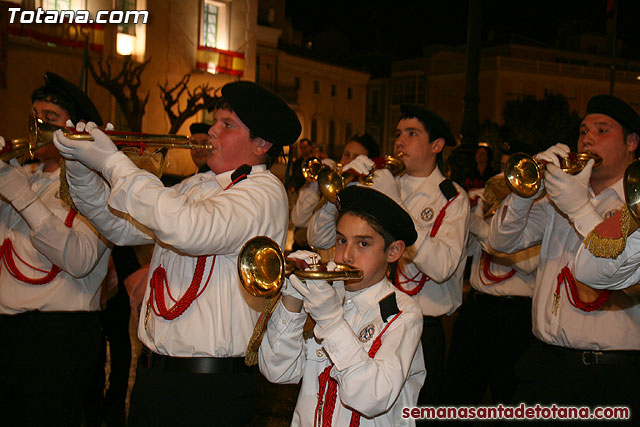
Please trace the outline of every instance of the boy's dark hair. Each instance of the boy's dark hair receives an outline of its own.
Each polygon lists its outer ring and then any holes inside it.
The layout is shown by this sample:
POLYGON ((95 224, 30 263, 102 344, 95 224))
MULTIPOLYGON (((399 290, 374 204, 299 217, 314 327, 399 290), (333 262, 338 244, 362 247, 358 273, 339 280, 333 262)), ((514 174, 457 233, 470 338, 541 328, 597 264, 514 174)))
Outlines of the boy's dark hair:
POLYGON ((67 97, 61 92, 50 86, 41 86, 33 91, 31 97, 32 104, 36 101, 50 102, 58 106, 64 110, 69 114, 70 118, 74 124, 81 120, 80 113, 77 109, 75 103, 67 97))
POLYGON ((361 212, 348 210, 343 210, 345 211, 340 211, 336 220, 336 225, 342 217, 346 214, 351 214, 360 218, 364 220, 379 234, 383 237, 384 241, 384 251, 386 251, 389 246, 398 239, 396 239, 379 224, 375 219, 370 216, 366 214, 361 212))

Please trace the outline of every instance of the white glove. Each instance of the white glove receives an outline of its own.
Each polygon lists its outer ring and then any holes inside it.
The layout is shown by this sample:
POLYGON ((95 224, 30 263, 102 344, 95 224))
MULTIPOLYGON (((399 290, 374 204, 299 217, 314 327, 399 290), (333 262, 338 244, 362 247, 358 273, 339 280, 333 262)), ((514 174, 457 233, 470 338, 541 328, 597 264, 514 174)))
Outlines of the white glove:
POLYGON ((299 250, 294 252, 293 252, 286 257, 289 258, 302 260, 308 264, 315 264, 319 263, 321 258, 320 255, 314 252, 303 250, 299 250))
POLYGON ((361 175, 368 175, 371 170, 375 164, 374 162, 365 155, 361 154, 353 160, 345 165, 342 169, 343 173, 344 172, 351 170, 361 175))
POLYGON ((329 158, 326 158, 321 160, 321 163, 333 169, 334 168, 336 167, 336 163, 333 159, 329 158))
POLYGON ((21 167, 17 166, 12 166, 0 160, 0 195, 13 205, 15 209, 19 212, 32 203, 37 199, 37 195, 33 191, 30 186, 27 175, 21 167))
POLYGON ((101 167, 105 164, 106 160, 109 156, 118 152, 116 146, 106 134, 100 130, 94 122, 88 122, 84 130, 91 134, 94 140, 92 141, 72 140, 65 137, 61 130, 55 131, 53 141, 61 156, 70 160, 78 160, 91 169, 102 172, 101 167))
POLYGON ((589 199, 589 182, 593 166, 595 162, 591 159, 582 171, 576 175, 571 175, 556 166, 549 164, 545 172, 546 189, 550 199, 560 211, 564 212, 573 223, 579 233, 584 237, 597 225, 602 221, 602 218, 597 212, 589 199))
POLYGON ((557 143, 546 150, 535 155, 534 154, 534 159, 538 162, 542 161, 553 164, 558 167, 560 167, 560 162, 559 157, 568 157, 570 149, 567 145, 561 143, 557 143))
POLYGON ((306 284, 301 281, 295 275, 291 275, 289 279, 294 288, 304 297, 304 306, 305 310, 316 322, 316 336, 321 339, 324 331, 325 333, 335 324, 343 318, 343 310, 342 299, 335 288, 325 281, 319 280, 306 280, 306 284))
MULTIPOLYGON (((69 118, 66 123, 66 126, 71 128, 75 128, 77 132, 84 132, 87 124, 84 122, 78 122, 75 126, 73 123, 69 118)), ((105 127, 105 131, 111 131, 115 130, 115 128, 113 124, 109 122, 110 123, 107 123, 105 127)))
POLYGON ((302 301, 304 299, 302 295, 291 285, 290 280, 289 278, 286 278, 281 288, 281 292, 282 296, 289 296, 297 299, 302 301))

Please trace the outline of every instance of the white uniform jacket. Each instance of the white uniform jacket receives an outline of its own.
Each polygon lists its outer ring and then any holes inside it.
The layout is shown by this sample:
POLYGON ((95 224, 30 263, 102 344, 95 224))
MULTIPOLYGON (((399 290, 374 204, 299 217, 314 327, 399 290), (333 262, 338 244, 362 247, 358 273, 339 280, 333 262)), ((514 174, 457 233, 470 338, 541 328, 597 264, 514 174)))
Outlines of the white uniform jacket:
POLYGON ((532 297, 535 280, 535 273, 539 260, 539 245, 512 254, 494 253, 488 245, 488 240, 490 228, 489 219, 485 220, 482 216, 482 207, 483 203, 481 199, 476 208, 471 212, 469 230, 468 255, 472 257, 472 262, 470 278, 470 285, 479 292, 496 296, 519 296, 532 297))
POLYGON ((41 213, 46 219, 32 231, 17 211, 10 205, 0 200, 0 240, 10 239, 15 252, 12 256, 19 271, 27 277, 33 279, 42 278, 55 265, 62 269, 50 283, 39 285, 29 284, 13 277, 7 269, 5 258, 0 261, 0 314, 14 314, 30 310, 49 311, 92 311, 100 309, 100 286, 106 274, 110 252, 109 246, 87 220, 77 214, 70 229, 64 223, 70 208, 59 199, 59 170, 52 172, 44 172, 41 164, 33 172, 33 165, 25 166, 31 187, 49 211, 41 213), (27 266, 25 262, 34 267, 27 266))
POLYGON ((620 290, 637 285, 640 281, 640 230, 637 230, 627 237, 625 249, 617 258, 613 259, 596 257, 584 245, 580 245, 577 253, 575 262, 576 274, 576 279, 594 288, 599 289, 620 290))
POLYGON ((396 178, 400 192, 402 203, 412 216, 418 235, 417 241, 405 251, 399 262, 397 275, 403 288, 409 291, 415 290, 419 284, 420 280, 424 278, 424 285, 414 298, 421 307, 424 315, 435 316, 453 313, 462 303, 462 284, 465 262, 470 206, 466 192, 458 185, 453 183, 458 193, 447 206, 442 222, 434 236, 430 235, 441 211, 449 202, 440 189, 440 184, 446 179, 437 167, 429 176, 423 179, 406 175, 396 178))
MULTIPOLYGON (((540 259, 533 296, 532 316, 534 336, 551 345, 587 350, 640 350, 640 305, 636 303, 624 308, 608 309, 606 305, 602 309, 586 312, 579 309, 570 304, 566 286, 562 284, 556 313, 554 313, 554 294, 558 285, 558 275, 565 266, 575 273, 574 260, 582 239, 569 221, 546 197, 535 202, 532 206, 526 207, 514 202, 516 196, 512 194, 506 198, 492 220, 489 242, 492 247, 500 251, 513 252, 541 242, 540 259)), ((621 207, 624 199, 621 180, 596 196, 590 189, 590 200, 600 215, 605 216, 621 207)))
POLYGON ((154 352, 174 356, 195 356, 230 357, 243 355, 261 308, 261 300, 251 296, 241 286, 237 271, 237 255, 246 241, 257 235, 268 236, 283 247, 288 223, 286 194, 283 185, 264 165, 254 166, 246 178, 225 190, 231 182, 232 171, 217 175, 212 172, 197 174, 170 188, 165 188, 157 177, 136 167, 123 154, 104 166, 112 168, 110 176, 111 193, 106 184, 94 174, 70 181, 71 191, 78 207, 113 242, 120 245, 144 244, 156 241, 150 265, 150 276, 160 265, 166 270, 168 293, 165 288, 165 300, 168 308, 184 295, 193 278, 198 255, 207 257, 199 295, 181 316, 169 321, 151 311, 145 323, 150 287, 146 289, 138 331, 139 339, 154 352), (118 212, 111 212, 106 204, 107 197, 110 208, 118 212), (209 275, 207 287, 203 289, 209 275))
MULTIPOLYGON (((259 353, 260 370, 269 381, 280 383, 298 383, 302 378, 302 384, 292 421, 292 426, 313 426, 319 391, 319 375, 329 366, 333 365, 329 374, 338 382, 337 397, 331 425, 338 426, 349 425, 353 409, 361 412, 360 426, 385 426, 414 425, 415 419, 402 419, 402 408, 415 406, 426 375, 420 342, 422 315, 420 309, 412 299, 400 292, 385 279, 377 284, 358 292, 345 292, 344 321, 335 333, 318 343, 314 337, 304 341, 302 331, 307 313, 291 313, 280 303, 269 322, 259 353), (382 336, 382 344, 372 360, 367 353, 375 339, 386 325, 381 316, 379 301, 393 292, 396 294, 398 308, 403 312, 390 325, 382 336)), ((344 292, 342 283, 335 284, 344 292)), ((394 315, 390 315, 386 320, 390 322, 394 315)))

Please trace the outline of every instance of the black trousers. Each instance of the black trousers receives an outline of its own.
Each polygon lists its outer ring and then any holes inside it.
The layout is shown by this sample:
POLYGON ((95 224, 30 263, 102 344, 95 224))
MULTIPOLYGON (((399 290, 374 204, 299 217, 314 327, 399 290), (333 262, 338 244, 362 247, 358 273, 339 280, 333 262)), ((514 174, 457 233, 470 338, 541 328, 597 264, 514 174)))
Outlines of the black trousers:
POLYGON ((165 371, 160 367, 147 367, 142 363, 138 363, 135 382, 131 398, 128 426, 133 427, 216 426, 244 426, 252 419, 256 399, 256 371, 226 374, 205 374, 165 371))
POLYGON ((533 338, 531 331, 531 297, 497 297, 471 290, 466 296, 453 326, 451 344, 447 359, 443 392, 443 403, 450 405, 479 405, 489 387, 494 404, 511 402, 516 385, 514 367, 517 361, 528 348, 533 338))
POLYGON ((101 332, 97 312, 46 312, 33 311, 14 315, 0 315, 0 404, 1 424, 9 426, 79 426, 81 422, 81 414, 83 402, 91 376, 97 363, 101 332))
POLYGON ((444 373, 445 349, 445 337, 441 316, 435 317, 423 316, 423 329, 421 339, 422 348, 427 375, 423 386, 419 394, 418 401, 418 405, 422 406, 431 405, 436 405, 440 403, 444 373))
POLYGON ((640 419, 640 395, 638 389, 640 382, 640 352, 635 352, 635 359, 622 360, 618 363, 602 364, 589 364, 589 360, 584 361, 578 352, 565 349, 534 340, 530 348, 516 365, 517 388, 513 399, 516 404, 522 402, 530 405, 538 403, 547 405, 554 403, 564 406, 628 406, 631 410, 631 423, 637 426, 640 419))

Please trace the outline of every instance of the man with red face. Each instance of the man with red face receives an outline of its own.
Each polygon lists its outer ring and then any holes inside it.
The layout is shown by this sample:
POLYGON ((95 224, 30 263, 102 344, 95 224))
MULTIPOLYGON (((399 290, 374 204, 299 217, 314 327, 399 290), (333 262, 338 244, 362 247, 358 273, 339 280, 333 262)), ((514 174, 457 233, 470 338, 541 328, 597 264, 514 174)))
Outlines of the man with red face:
POLYGON ((567 174, 559 166, 559 157, 569 156, 569 148, 560 143, 535 156, 537 161, 546 163, 544 182, 537 196, 546 188, 547 196, 526 198, 513 194, 506 198, 492 220, 489 242, 494 249, 510 253, 541 242, 540 260, 534 288, 532 314, 533 333, 537 339, 516 367, 517 387, 514 402, 582 405, 621 405, 631 407, 633 419, 637 419, 640 409, 637 386, 640 381, 640 307, 635 299, 621 292, 595 291, 576 280, 574 258, 584 239, 597 224, 623 206, 623 175, 626 167, 636 156, 640 118, 628 104, 611 95, 597 95, 589 101, 586 114, 580 126, 578 152, 593 152, 602 158, 602 163, 596 167, 592 159, 578 175, 567 174))
POLYGON ((401 157, 406 167, 406 173, 396 179, 403 206, 410 212, 418 232, 418 238, 415 244, 407 250, 399 261, 392 277, 393 283, 397 288, 412 296, 421 307, 424 318, 422 341, 427 377, 418 400, 418 404, 439 404, 444 371, 445 342, 441 316, 453 313, 462 303, 462 279, 466 257, 466 245, 470 207, 467 195, 461 187, 445 177, 437 166, 445 145, 455 146, 456 142, 444 120, 436 114, 416 105, 405 104, 400 106, 402 115, 396 129, 395 154, 401 157))
MULTIPOLYGON (((110 248, 86 219, 77 214, 59 196, 60 155, 52 144, 35 151, 40 163, 18 167, 0 161, 0 239, 2 243, 0 258, 0 340, 3 344, 0 353, 0 407, 5 425, 80 426, 83 399, 87 392, 90 379, 97 365, 101 335, 98 314, 100 307, 100 287, 107 270, 110 248)), ((33 112, 38 118, 64 127, 70 121, 91 120, 102 123, 100 116, 92 102, 80 89, 56 74, 46 72, 44 85, 32 93, 33 112)))
POLYGON ((239 81, 224 85, 213 124, 208 131, 211 150, 206 161, 210 171, 192 176, 167 189, 157 177, 133 165, 102 132, 89 123, 87 127, 94 138, 94 142, 79 144, 56 132, 55 143, 64 157, 81 161, 68 168, 70 188, 77 206, 113 242, 122 245, 155 243, 138 330, 144 349, 139 361, 129 416, 129 425, 244 425, 251 419, 256 393, 256 373, 243 363, 246 348, 259 315, 261 301, 247 293, 241 285, 237 272, 237 256, 246 241, 257 235, 268 236, 284 247, 288 222, 286 193, 280 180, 268 170, 283 146, 294 143, 302 129, 296 115, 278 95, 253 82, 239 81), (100 172, 100 176, 87 168, 100 172))

